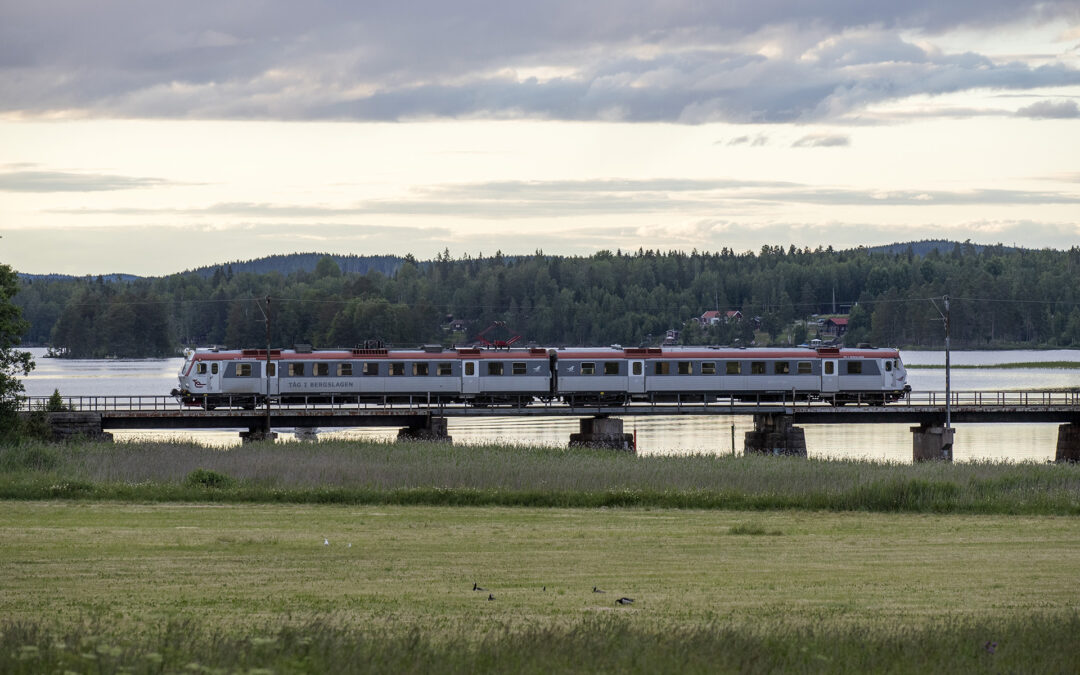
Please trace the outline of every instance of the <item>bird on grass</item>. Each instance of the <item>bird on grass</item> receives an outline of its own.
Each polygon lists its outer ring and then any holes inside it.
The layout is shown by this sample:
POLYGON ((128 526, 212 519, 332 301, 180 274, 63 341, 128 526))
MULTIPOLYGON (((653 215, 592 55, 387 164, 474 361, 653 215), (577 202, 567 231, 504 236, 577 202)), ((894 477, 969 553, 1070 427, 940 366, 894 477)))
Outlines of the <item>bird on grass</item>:
POLYGON ((596 593, 606 593, 606 591, 598 589, 598 587, 594 586, 593 588, 593 592, 596 593))
POLYGON ((473 589, 471 590, 476 591, 486 591, 487 589, 480 587, 474 582, 473 589))
POLYGON ((493 594, 489 594, 488 598, 488 601, 492 601, 496 599, 495 598, 493 594))
POLYGON ((328 539, 324 537, 324 546, 329 546, 329 542, 328 539))
POLYGON ((616 600, 616 604, 623 605, 628 605, 633 603, 635 601, 631 598, 625 597, 621 597, 616 600))

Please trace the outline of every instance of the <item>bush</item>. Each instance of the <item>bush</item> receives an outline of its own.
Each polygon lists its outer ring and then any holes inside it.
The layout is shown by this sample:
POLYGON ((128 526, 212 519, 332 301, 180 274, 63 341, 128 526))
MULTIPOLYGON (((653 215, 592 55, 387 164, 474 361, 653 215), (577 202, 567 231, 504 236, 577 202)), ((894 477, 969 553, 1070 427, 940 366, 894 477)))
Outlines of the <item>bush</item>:
POLYGON ((200 468, 188 474, 185 480, 185 485, 189 487, 199 487, 220 489, 224 489, 234 487, 237 481, 228 475, 214 471, 200 468))
POLYGON ((63 397, 59 393, 58 389, 54 389, 53 393, 45 404, 45 412, 65 412, 73 410, 73 406, 70 406, 64 403, 63 397))

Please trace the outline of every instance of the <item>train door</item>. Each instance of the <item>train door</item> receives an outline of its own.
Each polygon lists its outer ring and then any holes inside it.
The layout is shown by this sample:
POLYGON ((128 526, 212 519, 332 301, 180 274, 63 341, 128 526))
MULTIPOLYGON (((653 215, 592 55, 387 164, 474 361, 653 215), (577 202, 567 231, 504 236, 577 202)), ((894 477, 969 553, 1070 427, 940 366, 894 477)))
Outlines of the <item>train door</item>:
POLYGON ((461 390, 463 394, 475 394, 479 393, 479 372, 478 361, 466 361, 463 363, 462 378, 462 388, 461 390))
POLYGON ((641 360, 632 360, 629 365, 628 386, 628 392, 632 394, 641 394, 645 393, 645 374, 644 362, 641 360))
POLYGON ((205 391, 211 393, 221 393, 221 374, 220 372, 222 364, 216 361, 209 362, 208 372, 206 374, 206 384, 205 391))
POLYGON ((822 364, 821 389, 822 393, 834 393, 838 391, 839 385, 838 379, 839 373, 838 364, 838 360, 834 359, 823 359, 822 364))
POLYGON ((265 385, 265 393, 270 396, 275 396, 279 394, 279 385, 277 372, 278 366, 278 362, 270 362, 263 364, 267 371, 267 375, 265 385))

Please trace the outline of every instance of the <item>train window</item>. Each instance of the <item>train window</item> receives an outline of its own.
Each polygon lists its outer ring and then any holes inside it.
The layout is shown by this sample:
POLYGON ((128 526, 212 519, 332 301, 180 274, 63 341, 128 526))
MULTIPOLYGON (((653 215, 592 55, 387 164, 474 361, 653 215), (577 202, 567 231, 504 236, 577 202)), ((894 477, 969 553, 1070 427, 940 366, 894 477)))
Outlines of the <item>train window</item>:
POLYGON ((725 371, 727 375, 741 375, 741 362, 735 361, 727 361, 726 364, 726 369, 725 371))
POLYGON ((379 375, 379 362, 365 362, 363 366, 362 374, 366 376, 375 376, 379 375))
POLYGON ((218 363, 214 363, 212 364, 211 365, 211 374, 217 374, 219 370, 219 365, 218 363))
POLYGON ((420 376, 427 376, 429 373, 429 364, 425 362, 414 362, 412 370, 413 375, 420 376))
POLYGON ((581 362, 581 375, 595 375, 595 362, 581 362))
POLYGON ((464 374, 467 376, 475 376, 475 362, 465 362, 464 374))
POLYGON ((847 374, 862 374, 862 361, 846 361, 847 370, 847 374))
POLYGON ((655 363, 655 375, 666 375, 670 374, 670 362, 659 361, 655 363))
POLYGON ((790 363, 785 361, 778 361, 774 363, 774 374, 780 375, 783 374, 790 374, 790 363))
POLYGON ((314 363, 313 366, 313 375, 318 376, 329 376, 329 363, 314 363))
POLYGON ((288 376, 304 376, 304 363, 288 363, 288 376))
POLYGON ((267 373, 270 378, 276 376, 276 363, 267 363, 267 373))
POLYGON ((892 370, 892 362, 886 360, 885 363, 885 368, 886 372, 891 372, 892 370))
POLYGON ((207 374, 207 363, 198 363, 196 367, 196 374, 207 374))
POLYGON ((342 377, 348 377, 352 376, 352 363, 339 363, 337 369, 337 376, 342 377))
POLYGON ((766 366, 765 362, 761 361, 751 362, 751 375, 757 375, 766 374, 766 366))
POLYGON ((619 375, 620 368, 619 367, 619 362, 604 362, 604 375, 619 375))
POLYGON ((812 374, 812 366, 811 362, 807 361, 799 361, 797 364, 797 374, 812 374))
POLYGON ((716 366, 715 362, 701 362, 701 375, 716 375, 716 366))
POLYGON ((487 367, 488 375, 500 376, 503 375, 504 365, 502 362, 488 362, 487 367))
POLYGON ((452 363, 439 363, 437 366, 437 374, 440 376, 447 376, 452 375, 452 363))
POLYGON ((633 362, 633 366, 632 368, 633 374, 638 376, 642 375, 643 371, 643 366, 642 362, 633 362))
POLYGON ((693 374, 692 362, 686 361, 680 361, 677 365, 677 371, 679 375, 688 375, 693 374))
POLYGON ((523 375, 527 373, 526 363, 522 362, 512 362, 512 375, 523 375))
POLYGON ((405 375, 405 364, 402 362, 391 362, 389 365, 389 376, 401 376, 405 375))
POLYGON ((835 372, 835 363, 832 361, 826 361, 824 365, 824 373, 827 375, 833 375, 835 372))
POLYGON ((252 371, 251 364, 247 363, 237 364, 236 372, 236 376, 241 377, 251 377, 252 371))

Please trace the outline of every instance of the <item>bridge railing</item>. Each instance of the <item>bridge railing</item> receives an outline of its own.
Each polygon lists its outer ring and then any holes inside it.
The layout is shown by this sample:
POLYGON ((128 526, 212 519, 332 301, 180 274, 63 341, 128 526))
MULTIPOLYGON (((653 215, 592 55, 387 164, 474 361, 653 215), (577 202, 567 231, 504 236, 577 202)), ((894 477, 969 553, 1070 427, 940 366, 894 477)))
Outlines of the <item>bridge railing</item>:
MULTIPOLYGON (((171 396, 70 396, 62 397, 62 407, 51 397, 21 397, 20 410, 33 411, 54 409, 89 412, 172 412, 209 410, 219 408, 223 410, 263 410, 265 405, 249 396, 236 396, 203 405, 184 405, 171 396)), ((464 403, 439 401, 428 396, 388 396, 380 401, 357 401, 355 397, 322 395, 296 399, 288 403, 272 402, 272 410, 304 411, 309 410, 348 412, 383 409, 405 412, 416 411, 429 412, 470 407, 464 403)), ((953 391, 949 401, 955 407, 1040 407, 1080 406, 1080 390, 1018 391, 953 391)), ((701 395, 677 395, 672 399, 635 402, 629 407, 677 411, 682 408, 741 408, 775 406, 805 409, 831 407, 831 403, 803 399, 786 392, 769 394, 765 393, 747 398, 722 398, 703 401, 701 395)), ((921 391, 911 393, 886 407, 915 406, 942 407, 946 405, 946 394, 940 391, 921 391)), ((560 401, 542 401, 537 399, 528 402, 528 407, 569 411, 620 408, 608 405, 568 405, 560 401)), ((881 396, 873 394, 851 394, 846 404, 850 406, 881 406, 881 396)), ((490 408, 513 410, 514 405, 491 405, 490 408)))
POLYGON ((133 396, 63 396, 59 406, 53 397, 20 397, 20 410, 26 412, 40 411, 57 412, 97 412, 120 411, 178 411, 184 408, 171 396, 131 395, 133 396))

